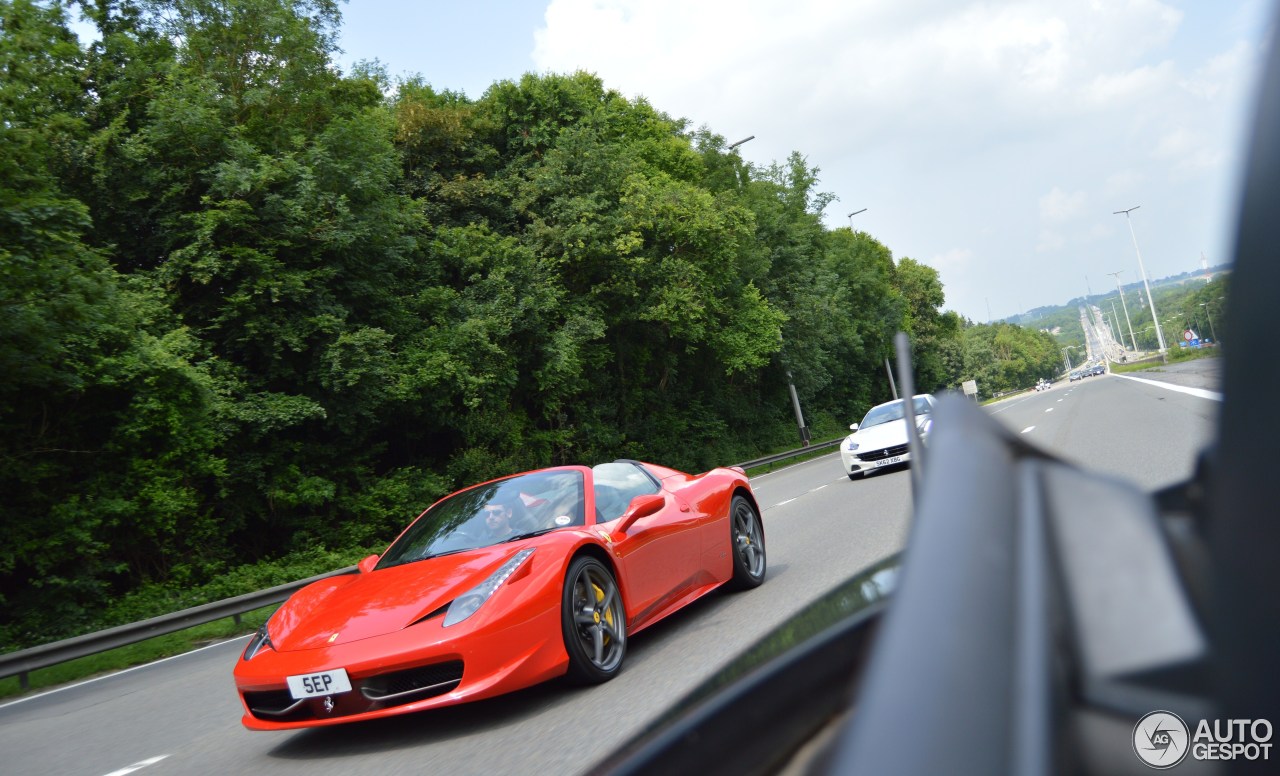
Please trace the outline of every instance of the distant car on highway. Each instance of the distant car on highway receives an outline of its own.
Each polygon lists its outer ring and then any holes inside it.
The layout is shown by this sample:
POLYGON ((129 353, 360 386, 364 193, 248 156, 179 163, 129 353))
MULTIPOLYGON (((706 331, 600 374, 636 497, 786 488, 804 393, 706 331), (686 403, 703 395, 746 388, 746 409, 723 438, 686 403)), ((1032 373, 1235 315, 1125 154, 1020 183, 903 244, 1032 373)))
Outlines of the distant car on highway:
POLYGON ((1036 383, 1035 389, 1037 391, 1042 391, 1049 390, 1052 386, 1052 382, 1046 379, 1042 378, 1036 383))
POLYGON ((1081 370, 1076 370, 1071 372, 1069 377, 1069 381, 1074 382, 1082 379, 1084 375, 1081 370))
MULTIPOLYGON (((851 480, 856 480, 879 469, 908 464, 910 459, 904 401, 900 399, 875 406, 865 414, 861 424, 850 424, 852 432, 841 444, 841 458, 846 473, 851 480)), ((931 393, 913 396, 913 406, 917 424, 922 439, 928 435, 932 424, 932 414, 936 399, 931 393)))
POLYGON ((1093 365, 1089 368, 1088 373, 1091 376, 1101 375, 1106 373, 1106 368, 1101 362, 1093 365))

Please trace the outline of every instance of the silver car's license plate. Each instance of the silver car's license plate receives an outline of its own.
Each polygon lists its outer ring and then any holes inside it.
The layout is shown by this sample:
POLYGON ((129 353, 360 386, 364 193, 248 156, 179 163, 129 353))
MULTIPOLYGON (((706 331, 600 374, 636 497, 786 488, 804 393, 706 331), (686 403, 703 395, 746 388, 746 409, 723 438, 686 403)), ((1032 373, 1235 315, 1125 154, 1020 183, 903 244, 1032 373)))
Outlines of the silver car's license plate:
POLYGON ((348 692, 352 689, 347 672, 343 668, 319 672, 311 674, 291 676, 287 677, 288 687, 293 698, 298 700, 310 697, 322 696, 348 692))
POLYGON ((896 456, 884 459, 875 462, 876 467, 886 466, 901 463, 903 460, 903 456, 896 456))

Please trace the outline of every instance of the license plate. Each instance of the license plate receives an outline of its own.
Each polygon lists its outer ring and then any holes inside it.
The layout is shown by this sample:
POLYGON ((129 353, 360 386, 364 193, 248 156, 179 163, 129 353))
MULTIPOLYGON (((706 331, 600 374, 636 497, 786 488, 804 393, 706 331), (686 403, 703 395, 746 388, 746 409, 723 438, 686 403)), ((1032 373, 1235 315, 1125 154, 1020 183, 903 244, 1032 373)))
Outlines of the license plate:
POLYGON ((347 692, 352 689, 346 670, 340 668, 332 670, 303 675, 289 676, 287 681, 291 696, 295 699, 301 699, 347 692))
POLYGON ((896 456, 884 459, 875 462, 876 467, 886 466, 901 463, 903 460, 903 456, 896 456))

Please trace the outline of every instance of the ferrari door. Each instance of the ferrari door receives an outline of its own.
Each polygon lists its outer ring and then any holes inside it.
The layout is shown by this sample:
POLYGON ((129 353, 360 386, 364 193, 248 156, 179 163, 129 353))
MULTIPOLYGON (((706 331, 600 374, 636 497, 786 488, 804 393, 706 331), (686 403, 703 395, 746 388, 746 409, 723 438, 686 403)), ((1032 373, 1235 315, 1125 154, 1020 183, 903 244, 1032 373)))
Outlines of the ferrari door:
POLYGON ((593 490, 597 520, 608 534, 621 561, 621 581, 630 601, 633 621, 640 622, 655 614, 688 590, 697 578, 701 552, 698 513, 676 495, 663 491, 659 483, 638 464, 630 462, 614 462, 593 467, 593 490), (624 531, 617 531, 619 520, 636 497, 659 495, 663 501, 656 511, 638 518, 624 531))

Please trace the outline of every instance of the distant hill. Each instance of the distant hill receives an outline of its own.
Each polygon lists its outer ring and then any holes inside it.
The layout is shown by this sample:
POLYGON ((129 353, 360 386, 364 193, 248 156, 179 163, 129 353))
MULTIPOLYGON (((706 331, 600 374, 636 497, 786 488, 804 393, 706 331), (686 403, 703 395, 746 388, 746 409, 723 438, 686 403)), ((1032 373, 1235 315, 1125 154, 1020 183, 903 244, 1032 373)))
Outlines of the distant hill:
MULTIPOLYGON (((1035 308, 1000 320, 1024 327, 1047 331, 1055 336, 1062 346, 1084 344, 1084 333, 1080 324, 1079 308, 1088 302, 1098 306, 1105 312, 1109 312, 1112 301, 1120 311, 1117 292, 1113 290, 1088 296, 1077 296, 1059 305, 1049 305, 1035 308)), ((1199 269, 1157 279, 1150 280, 1153 296, 1158 289, 1172 291, 1175 287, 1195 283, 1203 283, 1231 273, 1230 264, 1222 264, 1205 269, 1199 269)), ((1132 315, 1135 311, 1133 307, 1136 298, 1138 302, 1145 298, 1141 279, 1122 285, 1132 315)))

